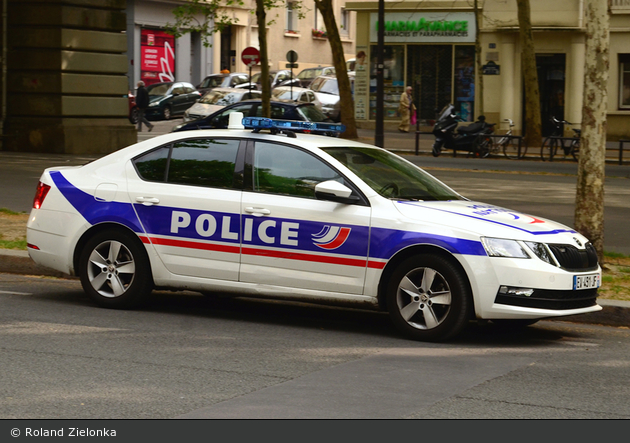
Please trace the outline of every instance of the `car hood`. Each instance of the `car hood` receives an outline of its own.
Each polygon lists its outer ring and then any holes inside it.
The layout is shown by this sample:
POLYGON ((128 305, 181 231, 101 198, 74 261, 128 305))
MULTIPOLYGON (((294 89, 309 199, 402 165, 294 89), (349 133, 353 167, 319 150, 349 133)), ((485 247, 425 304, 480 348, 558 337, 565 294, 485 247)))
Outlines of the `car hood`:
POLYGON ((326 106, 327 105, 332 105, 336 104, 339 100, 340 97, 338 95, 330 94, 325 93, 315 92, 316 97, 320 101, 322 105, 326 106))
POLYGON ((398 201, 394 203, 399 212, 412 222, 429 223, 434 224, 439 223, 443 228, 460 231, 466 231, 471 234, 528 241, 562 243, 574 244, 578 238, 580 243, 585 244, 588 240, 573 229, 567 226, 557 222, 486 203, 462 200, 436 202, 426 201, 398 201))
POLYGON ((200 103, 196 103, 187 110, 188 114, 201 115, 209 115, 223 108, 223 105, 215 105, 200 103))
POLYGON ((149 103, 159 102, 166 99, 171 96, 150 96, 149 99, 149 103))

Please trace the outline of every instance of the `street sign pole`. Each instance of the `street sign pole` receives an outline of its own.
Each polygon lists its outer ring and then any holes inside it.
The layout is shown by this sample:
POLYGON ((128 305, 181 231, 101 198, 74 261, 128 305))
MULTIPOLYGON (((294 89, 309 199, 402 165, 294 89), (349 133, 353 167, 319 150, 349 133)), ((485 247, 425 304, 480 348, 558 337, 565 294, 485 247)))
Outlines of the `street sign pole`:
POLYGON ((293 68, 298 66, 296 63, 298 59, 298 55, 296 51, 290 50, 289 50, 286 55, 287 61, 289 61, 289 65, 291 70, 290 95, 292 100, 293 98, 293 68))

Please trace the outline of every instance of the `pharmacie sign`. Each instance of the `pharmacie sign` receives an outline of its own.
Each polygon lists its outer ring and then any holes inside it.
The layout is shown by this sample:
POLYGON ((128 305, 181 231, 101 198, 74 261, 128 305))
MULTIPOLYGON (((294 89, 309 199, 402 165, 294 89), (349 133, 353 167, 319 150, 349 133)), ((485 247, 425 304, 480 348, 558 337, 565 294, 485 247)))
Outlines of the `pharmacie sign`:
MULTIPOLYGON (((427 13, 386 13, 384 24, 384 39, 385 43, 399 42, 403 43, 424 42, 475 42, 476 30, 476 25, 474 13, 461 12, 427 13)), ((376 43, 378 39, 378 14, 373 12, 370 16, 370 41, 376 43)))

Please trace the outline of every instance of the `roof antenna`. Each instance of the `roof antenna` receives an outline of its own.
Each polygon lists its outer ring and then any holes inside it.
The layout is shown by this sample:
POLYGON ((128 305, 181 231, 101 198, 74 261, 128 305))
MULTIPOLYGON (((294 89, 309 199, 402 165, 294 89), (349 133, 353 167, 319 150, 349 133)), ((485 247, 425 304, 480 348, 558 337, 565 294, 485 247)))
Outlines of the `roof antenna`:
POLYGON ((228 129, 245 129, 243 125, 242 126, 243 113, 241 112, 233 112, 229 114, 229 118, 228 129))

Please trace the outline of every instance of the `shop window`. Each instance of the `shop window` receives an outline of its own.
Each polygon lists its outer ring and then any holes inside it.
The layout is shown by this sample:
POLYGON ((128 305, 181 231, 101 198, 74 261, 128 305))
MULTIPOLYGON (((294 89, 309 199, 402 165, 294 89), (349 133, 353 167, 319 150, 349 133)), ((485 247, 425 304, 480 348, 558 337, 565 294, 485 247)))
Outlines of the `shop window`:
MULTIPOLYGON (((387 120, 394 120, 399 119, 398 110, 401 95, 404 91, 405 87, 404 77, 405 69, 405 49, 403 45, 384 45, 384 67, 383 71, 384 85, 384 118, 387 120)), ((377 52, 377 45, 371 45, 370 82, 370 119, 376 119, 377 83, 376 74, 377 52)))
POLYGON ((474 121, 475 78, 475 46, 455 46, 454 82, 455 102, 456 110, 463 121, 474 121))
POLYGON ((619 109, 630 109, 630 54, 619 54, 619 68, 620 72, 619 85, 619 109))

